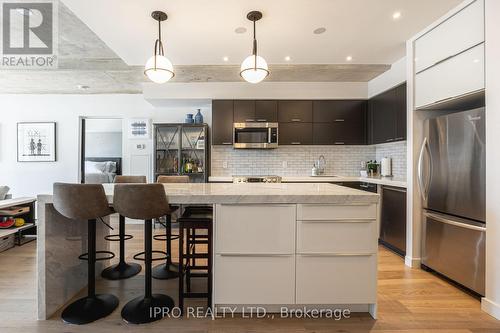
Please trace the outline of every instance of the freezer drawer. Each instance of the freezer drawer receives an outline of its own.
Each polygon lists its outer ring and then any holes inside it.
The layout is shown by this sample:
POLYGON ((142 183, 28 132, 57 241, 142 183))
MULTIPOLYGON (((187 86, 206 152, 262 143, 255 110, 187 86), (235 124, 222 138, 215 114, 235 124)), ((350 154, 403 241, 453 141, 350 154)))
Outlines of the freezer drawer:
POLYGON ((485 229, 484 224, 455 217, 424 210, 423 245, 422 264, 474 291, 481 295, 485 294, 485 229))

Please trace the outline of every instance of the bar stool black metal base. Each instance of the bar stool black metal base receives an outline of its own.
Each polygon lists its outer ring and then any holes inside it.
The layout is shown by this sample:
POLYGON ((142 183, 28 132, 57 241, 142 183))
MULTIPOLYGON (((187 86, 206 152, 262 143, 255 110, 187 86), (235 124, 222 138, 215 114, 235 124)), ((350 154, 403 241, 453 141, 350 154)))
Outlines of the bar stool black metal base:
POLYGON ((121 262, 111 266, 103 270, 101 274, 102 277, 109 280, 115 280, 126 279, 136 275, 141 271, 141 265, 134 263, 121 262))
POLYGON ((165 312, 171 310, 174 306, 174 302, 172 298, 166 295, 160 294, 154 294, 149 298, 142 296, 138 297, 128 302, 123 308, 121 312, 121 316, 126 322, 134 324, 141 324, 153 322, 162 319, 165 312))
POLYGON ((116 296, 109 294, 98 294, 94 296, 81 298, 67 306, 63 311, 61 315, 62 320, 66 323, 80 325, 90 323, 107 316, 113 312, 118 307, 119 301, 116 296))
POLYGON ((179 277, 178 264, 169 264, 165 263, 156 266, 152 268, 152 276, 153 278, 162 280, 178 278, 179 277))

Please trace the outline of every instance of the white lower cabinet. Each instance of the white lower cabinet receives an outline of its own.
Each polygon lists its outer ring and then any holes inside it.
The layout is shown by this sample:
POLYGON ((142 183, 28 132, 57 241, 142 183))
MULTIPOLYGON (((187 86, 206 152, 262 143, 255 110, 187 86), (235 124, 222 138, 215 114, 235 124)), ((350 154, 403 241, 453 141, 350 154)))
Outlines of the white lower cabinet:
POLYGON ((217 254, 215 257, 215 304, 243 304, 247 305, 272 304, 295 304, 295 254, 270 256, 260 255, 225 255, 217 254))
POLYGON ((352 256, 316 255, 303 255, 297 254, 296 261, 296 304, 371 304, 376 303, 377 265, 377 255, 352 256))

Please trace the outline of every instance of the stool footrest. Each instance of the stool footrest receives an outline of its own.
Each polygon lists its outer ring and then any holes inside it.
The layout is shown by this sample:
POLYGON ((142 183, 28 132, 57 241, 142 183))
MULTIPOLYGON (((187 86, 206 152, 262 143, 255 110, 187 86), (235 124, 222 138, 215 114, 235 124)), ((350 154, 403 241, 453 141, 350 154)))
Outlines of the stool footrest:
MULTIPOLYGON (((113 235, 108 235, 104 237, 105 240, 110 241, 120 241, 121 239, 120 235, 118 234, 111 234, 113 235)), ((123 238, 124 241, 128 240, 133 238, 133 235, 127 234, 125 234, 123 238)))
MULTIPOLYGON (((155 240, 162 241, 166 241, 167 239, 167 235, 165 234, 157 234, 159 235, 154 235, 153 238, 155 240)), ((176 235, 172 234, 170 238, 172 240, 178 239, 179 237, 179 235, 176 235)))
MULTIPOLYGON (((114 258, 115 256, 115 254, 113 252, 109 251, 96 251, 96 256, 100 254, 108 254, 108 256, 99 258, 96 258, 96 261, 109 260, 114 258)), ((83 260, 87 261, 88 259, 88 253, 89 252, 81 254, 78 258, 81 260, 83 260)))
MULTIPOLYGON (((164 251, 155 250, 151 252, 153 254, 157 253, 165 255, 163 256, 165 257, 156 258, 152 258, 152 261, 165 260, 167 260, 169 257, 168 253, 167 253, 164 251)), ((138 253, 133 256, 134 260, 145 261, 145 258, 143 257, 145 254, 144 250, 143 252, 138 253)))

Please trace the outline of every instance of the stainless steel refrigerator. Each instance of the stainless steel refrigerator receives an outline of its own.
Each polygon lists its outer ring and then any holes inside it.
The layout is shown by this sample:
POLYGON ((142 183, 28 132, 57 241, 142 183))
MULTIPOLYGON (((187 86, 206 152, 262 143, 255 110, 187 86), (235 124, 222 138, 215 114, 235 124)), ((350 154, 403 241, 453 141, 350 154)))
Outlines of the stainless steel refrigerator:
POLYGON ((484 296, 485 274, 485 161, 485 108, 471 110, 427 119, 425 123, 425 135, 421 148, 418 163, 418 181, 424 209, 422 253, 422 264, 472 290, 484 296))

